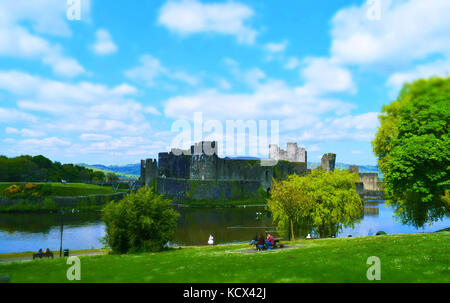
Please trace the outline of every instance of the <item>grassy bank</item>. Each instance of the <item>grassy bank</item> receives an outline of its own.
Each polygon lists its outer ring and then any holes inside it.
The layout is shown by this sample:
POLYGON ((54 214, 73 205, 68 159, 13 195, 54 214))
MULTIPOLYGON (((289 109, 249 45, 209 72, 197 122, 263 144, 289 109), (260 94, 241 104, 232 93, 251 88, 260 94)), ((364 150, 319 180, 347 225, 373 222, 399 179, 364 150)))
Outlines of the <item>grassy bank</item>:
MULTIPOLYGON (((182 283, 211 282, 250 282, 254 283, 273 282, 373 282, 367 280, 366 273, 370 265, 365 264, 369 256, 378 256, 381 261, 381 282, 450 282, 450 232, 380 236, 297 241, 289 244, 297 245, 295 248, 254 253, 246 253, 250 245, 233 245, 209 247, 192 247, 170 250, 163 252, 132 255, 110 255, 81 257, 81 282, 156 282, 165 283, 178 282, 182 283)), ((9 275, 12 282, 66 282, 66 272, 69 267, 65 260, 55 259, 0 264, 0 275, 9 275)))

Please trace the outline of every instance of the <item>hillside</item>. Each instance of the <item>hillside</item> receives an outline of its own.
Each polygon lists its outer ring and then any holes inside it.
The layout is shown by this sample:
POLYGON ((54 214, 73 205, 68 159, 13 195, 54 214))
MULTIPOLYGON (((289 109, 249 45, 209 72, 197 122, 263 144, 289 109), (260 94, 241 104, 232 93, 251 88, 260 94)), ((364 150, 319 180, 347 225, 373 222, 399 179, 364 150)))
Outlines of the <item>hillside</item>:
POLYGON ((90 165, 82 163, 77 165, 91 169, 95 171, 101 171, 106 175, 107 173, 111 173, 111 172, 116 174, 120 177, 118 178, 127 179, 138 179, 140 176, 140 164, 131 164, 123 166, 117 166, 115 165, 107 166, 99 164, 91 165, 90 165))

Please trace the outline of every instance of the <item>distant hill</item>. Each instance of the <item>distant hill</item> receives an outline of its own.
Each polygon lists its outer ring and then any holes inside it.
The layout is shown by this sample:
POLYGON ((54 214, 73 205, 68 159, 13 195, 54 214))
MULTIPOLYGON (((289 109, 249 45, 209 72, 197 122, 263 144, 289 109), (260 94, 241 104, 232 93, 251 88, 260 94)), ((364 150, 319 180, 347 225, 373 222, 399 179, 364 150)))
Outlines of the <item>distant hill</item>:
MULTIPOLYGON (((359 167, 359 172, 362 173, 378 173, 379 178, 383 178, 382 172, 378 170, 378 166, 372 165, 358 165, 359 167)), ((336 167, 337 169, 348 170, 350 166, 355 164, 348 164, 344 163, 336 162, 336 167)), ((308 162, 308 168, 312 168, 311 169, 319 167, 322 164, 319 162, 308 162)))
POLYGON ((140 163, 138 164, 131 164, 123 166, 119 166, 115 165, 107 166, 100 164, 90 165, 82 163, 77 165, 92 169, 95 171, 102 171, 106 174, 110 172, 112 172, 116 174, 121 178, 126 179, 136 179, 140 177, 140 163))

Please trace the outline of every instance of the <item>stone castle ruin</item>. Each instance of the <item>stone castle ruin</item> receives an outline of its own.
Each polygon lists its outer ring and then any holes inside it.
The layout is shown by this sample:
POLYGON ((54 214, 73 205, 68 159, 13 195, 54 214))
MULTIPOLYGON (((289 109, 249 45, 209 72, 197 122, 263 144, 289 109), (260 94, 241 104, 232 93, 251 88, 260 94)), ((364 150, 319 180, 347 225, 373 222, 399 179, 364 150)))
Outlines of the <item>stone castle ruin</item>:
MULTIPOLYGON (((223 158, 218 157, 218 142, 207 141, 194 144, 189 150, 173 149, 169 152, 163 152, 158 154, 158 161, 151 159, 141 160, 141 186, 154 186, 159 194, 163 194, 177 201, 195 200, 218 201, 263 199, 271 189, 273 179, 282 180, 291 174, 304 175, 308 173, 307 164, 307 151, 303 147, 299 148, 296 143, 288 143, 286 151, 281 149, 276 145, 269 145, 269 159, 276 160, 272 166, 262 165, 262 160, 237 159, 223 158)), ((349 169, 360 174, 360 179, 356 187, 361 195, 379 192, 378 174, 359 173, 358 166, 349 169)), ((335 170, 336 154, 329 153, 322 156, 321 168, 327 171, 335 170)))
MULTIPOLYGON (((263 197, 270 189, 272 185, 272 179, 283 179, 294 173, 301 175, 307 174, 306 152, 304 149, 289 149, 289 146, 296 147, 296 143, 288 145, 289 157, 271 158, 277 161, 275 166, 263 166, 259 160, 220 158, 217 154, 219 143, 206 141, 195 144, 188 150, 173 149, 169 152, 158 153, 158 161, 151 159, 141 160, 141 185, 146 186, 156 186, 157 192, 164 194, 176 200, 181 200, 185 199, 219 201, 235 200, 256 199, 263 197)), ((270 155, 276 157, 275 153, 270 155)))
POLYGON ((292 162, 302 162, 307 163, 307 153, 306 149, 302 147, 300 149, 297 145, 297 143, 287 143, 287 149, 286 151, 279 148, 278 145, 273 144, 269 145, 269 158, 275 160, 282 160, 292 162))

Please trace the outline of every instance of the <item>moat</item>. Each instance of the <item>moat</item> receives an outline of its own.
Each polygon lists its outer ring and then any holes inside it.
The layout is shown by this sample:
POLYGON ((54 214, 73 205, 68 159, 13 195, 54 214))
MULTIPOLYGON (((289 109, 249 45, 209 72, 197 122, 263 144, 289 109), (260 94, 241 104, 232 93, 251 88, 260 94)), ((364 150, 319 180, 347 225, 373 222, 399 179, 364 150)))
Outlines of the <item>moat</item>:
MULTIPOLYGON (((263 212, 264 207, 258 206, 249 206, 233 208, 177 208, 181 215, 179 220, 177 233, 172 245, 205 245, 211 232, 214 236, 217 244, 249 242, 256 234, 274 230, 271 218, 263 214, 258 216, 257 213, 263 212)), ((45 213, 35 214, 30 213, 26 214, 0 214, 0 253, 36 251, 40 248, 49 248, 53 250, 59 250, 61 222, 60 215, 45 213)), ((412 226, 402 224, 396 221, 392 210, 385 205, 383 201, 366 201, 364 208, 364 216, 359 224, 355 224, 353 229, 346 228, 336 236, 340 237, 368 235, 370 230, 374 233, 381 230, 389 234, 397 234, 427 232, 433 232, 450 226, 450 218, 445 218, 441 221, 417 229, 412 226)), ((65 213, 64 219, 63 248, 74 250, 96 248, 102 248, 100 239, 105 233, 100 211, 89 213, 65 213)), ((304 238, 307 232, 305 228, 297 231, 296 238, 304 238)))

